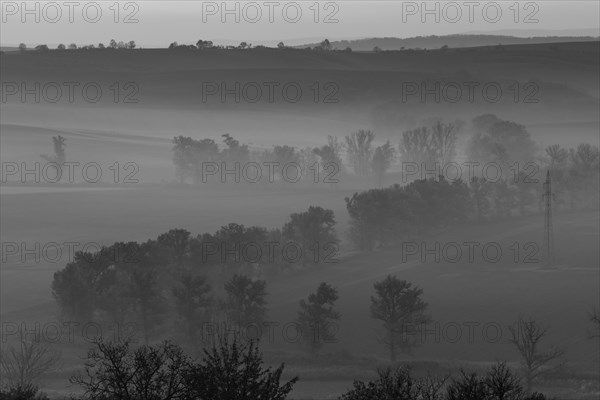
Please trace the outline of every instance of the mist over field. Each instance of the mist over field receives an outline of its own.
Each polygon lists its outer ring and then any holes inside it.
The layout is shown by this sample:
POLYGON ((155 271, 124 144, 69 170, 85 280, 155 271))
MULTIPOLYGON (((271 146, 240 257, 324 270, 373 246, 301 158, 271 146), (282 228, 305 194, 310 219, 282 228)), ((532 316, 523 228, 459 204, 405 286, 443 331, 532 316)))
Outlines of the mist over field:
MULTIPOLYGON (((0 52, 1 87, 0 292, 2 398, 13 399, 16 388, 42 391, 48 398, 125 399, 463 399, 597 399, 600 394, 600 254, 599 247, 600 43, 597 37, 574 35, 522 38, 499 29, 493 34, 376 39, 382 35, 273 46, 227 46, 195 39, 163 48, 138 48, 128 43, 52 48, 28 46, 0 52), (136 383, 142 359, 157 365, 147 382, 126 390, 116 384, 119 373, 136 383), (242 393, 254 373, 248 359, 272 368, 263 382, 242 393), (126 361, 117 373, 99 362, 115 355, 126 361), (502 395, 490 382, 499 377, 511 388, 502 395), (236 375, 235 354, 249 356, 238 367, 249 373, 236 375), (179 392, 169 394, 168 380, 174 376, 179 392), (142 386, 154 393, 134 394, 142 386), (98 362, 86 372, 85 362, 98 362), (40 358, 22 356, 30 350, 40 358)), ((1 45, 19 43, 15 36, 1 45)))

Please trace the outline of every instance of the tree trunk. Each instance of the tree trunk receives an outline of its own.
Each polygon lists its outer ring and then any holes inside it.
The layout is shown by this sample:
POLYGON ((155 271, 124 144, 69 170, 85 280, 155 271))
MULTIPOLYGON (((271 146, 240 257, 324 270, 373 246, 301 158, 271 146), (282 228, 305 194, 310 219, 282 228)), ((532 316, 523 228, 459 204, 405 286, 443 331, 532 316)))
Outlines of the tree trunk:
POLYGON ((532 378, 530 373, 527 373, 526 380, 526 389, 528 394, 531 394, 532 388, 532 378))
POLYGON ((393 364, 396 360, 396 354, 395 341, 393 329, 391 329, 389 330, 390 338, 390 355, 391 361, 393 364))

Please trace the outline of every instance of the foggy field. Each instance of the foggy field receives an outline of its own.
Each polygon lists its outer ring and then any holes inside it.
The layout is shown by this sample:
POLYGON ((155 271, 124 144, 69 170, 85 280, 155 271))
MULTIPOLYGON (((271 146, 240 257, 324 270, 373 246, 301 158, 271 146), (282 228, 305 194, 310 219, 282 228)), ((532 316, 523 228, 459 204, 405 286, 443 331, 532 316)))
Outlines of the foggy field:
POLYGON ((137 50, 134 58, 128 54, 115 55, 92 52, 77 54, 4 54, 0 61, 6 81, 46 84, 50 82, 62 83, 74 80, 84 83, 96 82, 103 92, 98 102, 85 102, 80 87, 74 89, 74 101, 69 103, 66 88, 57 103, 35 104, 32 96, 27 102, 29 111, 26 116, 18 95, 7 96, 2 123, 50 127, 58 120, 61 127, 123 133, 134 133, 165 138, 192 133, 212 137, 228 132, 240 136, 246 142, 268 143, 280 136, 296 146, 317 135, 338 134, 354 126, 371 127, 381 135, 388 137, 431 117, 464 118, 487 112, 501 113, 504 117, 526 123, 596 122, 599 100, 597 68, 599 53, 597 42, 551 44, 540 44, 509 46, 500 51, 489 47, 420 52, 358 53, 337 52, 327 55, 297 50, 284 52, 282 57, 274 50, 260 49, 247 53, 212 50, 200 53, 187 51, 137 50), (250 102, 247 95, 236 102, 231 94, 224 103, 218 95, 206 95, 206 84, 226 83, 231 89, 236 81, 242 86, 252 82, 279 82, 272 102, 268 102, 266 89, 258 102, 250 102), (431 95, 425 103, 418 95, 410 94, 408 84, 434 81, 459 84, 463 92, 456 102, 435 101, 431 95), (485 101, 479 87, 473 100, 469 100, 464 82, 479 82, 481 87, 488 83, 498 83, 503 90, 499 102, 485 101), (287 83, 297 83, 303 92, 298 102, 286 101, 280 89, 287 83), (123 87, 128 81, 136 84, 137 90, 120 88, 118 104, 114 105, 115 83, 123 87), (526 82, 535 82, 537 90, 525 88, 526 82), (320 90, 318 101, 314 101, 315 83, 320 90), (135 103, 125 102, 125 96, 131 93, 135 103), (336 84, 335 90, 324 87, 329 81, 336 84), (44 69, 32 67, 40 62, 44 63, 44 69), (224 119, 222 112, 234 112, 224 119), (510 86, 519 82, 518 90, 510 86))
MULTIPOLYGON (((567 357, 576 370, 597 371, 597 356, 592 352, 593 346, 585 337, 587 326, 585 315, 597 297, 597 283, 600 278, 598 246, 598 211, 558 214, 555 221, 557 250, 560 263, 556 268, 546 269, 538 263, 528 264, 508 262, 490 263, 478 258, 472 263, 435 263, 432 256, 424 263, 413 257, 402 263, 401 251, 387 251, 370 255, 347 255, 337 264, 316 265, 305 271, 291 272, 268 279, 269 320, 284 325, 295 318, 298 301, 306 295, 306 290, 325 280, 339 288, 341 318, 338 343, 326 348, 325 353, 346 352, 339 366, 329 372, 313 373, 301 367, 306 361, 298 345, 287 343, 276 329, 274 341, 263 344, 267 359, 279 360, 283 353, 290 372, 306 376, 296 387, 294 396, 320 399, 349 387, 353 379, 362 379, 387 358, 385 348, 377 343, 375 331, 379 324, 369 316, 368 301, 374 282, 392 273, 423 288, 435 322, 449 329, 437 339, 433 333, 426 337, 425 344, 406 360, 427 360, 454 368, 464 364, 488 363, 500 357, 516 363, 517 355, 508 343, 507 327, 520 315, 536 315, 553 327, 548 341, 568 348, 567 357), (482 328, 487 322, 502 325, 501 338, 491 342, 483 336, 482 328), (465 323, 476 322, 471 340, 465 323), (456 337, 453 322, 461 326, 460 337, 456 337)), ((186 228, 194 234, 215 229, 229 221, 270 226, 280 225, 288 213, 314 203, 333 208, 340 217, 340 231, 346 225, 342 197, 346 194, 324 190, 299 194, 276 190, 271 193, 244 193, 244 197, 236 195, 234 188, 219 190, 217 199, 212 191, 160 187, 154 187, 72 193, 21 194, 2 195, 2 236, 9 240, 36 240, 41 242, 74 240, 107 243, 111 241, 144 240, 175 226, 186 228), (77 196, 67 213, 63 205, 71 196, 77 196)), ((60 320, 49 290, 53 272, 63 267, 63 263, 21 264, 15 261, 2 266, 2 320, 29 323, 60 320)), ((495 223, 468 229, 453 229, 428 240, 430 245, 436 241, 498 241, 506 251, 511 242, 538 241, 542 223, 538 216, 519 220, 495 223)), ((64 371, 48 381, 48 387, 64 392, 61 383, 80 361, 75 357, 85 355, 85 342, 76 347, 67 344, 62 355, 73 358, 64 371)), ((170 329, 166 325, 165 335, 178 335, 170 329)))
MULTIPOLYGON (((122 332, 110 331, 116 325, 128 326, 137 344, 156 345, 169 338, 193 357, 202 358, 204 324, 227 323, 228 328, 273 323, 258 343, 266 364, 276 367, 285 362, 284 380, 300 376, 288 398, 294 400, 339 399, 356 381, 376 380, 380 366, 411 366, 416 377, 458 375, 461 368, 481 374, 502 361, 537 390, 560 400, 593 400, 600 395, 598 309, 600 302, 600 213, 599 208, 600 46, 593 41, 397 51, 350 51, 246 48, 13 51, 0 54, 3 87, 0 156, 2 160, 0 302, 3 349, 18 342, 16 327, 54 326, 65 322, 100 326, 106 339, 123 339, 122 332), (293 244, 307 253, 316 242, 317 258, 291 263, 283 256, 273 261, 204 260, 206 244, 264 245, 267 240, 293 244), (294 82, 305 90, 301 101, 236 101, 216 95, 205 102, 206 83, 294 82), (104 90, 100 101, 23 101, 19 94, 7 94, 5 83, 71 82, 93 82, 104 90), (505 90, 501 101, 431 101, 405 91, 424 83, 494 83, 505 90), (275 160, 303 166, 298 182, 290 182, 282 171, 273 182, 222 182, 215 172, 206 183, 207 166, 268 164, 275 160), (562 350, 541 365, 539 376, 527 371, 511 335, 517 323, 531 318, 541 325, 541 348, 562 350), (453 181, 445 173, 407 176, 406 165, 471 163, 498 165, 499 180, 484 175, 453 181), (335 325, 334 340, 318 344, 291 339, 286 328, 318 309, 317 323, 335 325), (128 261, 109 254, 132 246, 142 260, 128 261), (75 165, 73 179, 63 169, 54 183, 52 165, 75 165), (136 103, 123 102, 127 84, 135 84, 136 103), (334 247, 333 260, 319 252, 323 243, 334 247), (330 166, 339 182, 327 181, 330 166), (397 332, 420 324, 421 331, 397 332), (90 254, 101 257, 99 264, 86 259, 90 254), (68 254, 71 244, 84 253, 68 254), (115 82, 120 98, 113 99, 115 82)), ((61 353, 59 366, 41 376, 35 383, 53 399, 84 392, 68 378, 82 369, 92 341, 78 330, 74 337, 54 343, 61 353)))

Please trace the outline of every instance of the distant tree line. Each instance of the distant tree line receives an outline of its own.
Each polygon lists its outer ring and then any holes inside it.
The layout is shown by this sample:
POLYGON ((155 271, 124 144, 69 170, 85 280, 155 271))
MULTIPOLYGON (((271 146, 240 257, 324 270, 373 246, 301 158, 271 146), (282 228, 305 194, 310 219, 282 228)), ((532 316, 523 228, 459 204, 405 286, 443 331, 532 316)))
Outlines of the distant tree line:
MULTIPOLYGON (((144 345, 135 350, 131 349, 131 336, 109 344, 97 339, 95 348, 90 350, 84 374, 78 373, 71 378, 71 382, 83 386, 87 395, 97 396, 109 390, 114 395, 125 387, 117 385, 118 381, 137 381, 134 377, 144 366, 156 365, 150 379, 178 382, 178 390, 185 390, 191 383, 184 380, 200 372, 203 378, 221 380, 224 373, 233 380, 219 390, 232 390, 230 398, 248 399, 237 394, 246 379, 254 380, 257 375, 240 374, 236 380, 230 375, 246 364, 240 359, 253 359, 253 374, 258 373, 261 360, 255 343, 261 337, 249 338, 235 333, 231 342, 232 328, 227 328, 210 341, 201 343, 206 368, 187 370, 192 364, 179 346, 167 342, 150 347, 146 333, 144 345)), ((562 349, 541 347, 549 329, 532 317, 519 319, 508 328, 511 334, 509 341, 519 352, 523 380, 499 362, 484 379, 461 371, 461 377, 447 384, 448 377, 441 379, 429 377, 395 386, 394 379, 407 378, 408 370, 382 370, 378 380, 367 383, 356 381, 353 388, 339 399, 377 399, 404 394, 403 399, 415 399, 428 398, 444 400, 485 399, 495 400, 499 398, 512 400, 545 399, 541 394, 531 394, 533 381, 543 374, 558 370, 563 364, 560 360, 564 353, 562 349), (421 397, 426 393, 434 397, 421 397), (469 392, 475 397, 465 397, 469 392)), ((371 316, 383 324, 378 332, 379 342, 388 348, 391 362, 395 362, 398 353, 409 354, 424 343, 417 338, 431 320, 427 304, 423 299, 423 289, 389 274, 385 279, 375 283, 370 302, 371 316)), ((338 289, 322 281, 316 291, 300 302, 296 322, 306 349, 315 356, 324 345, 336 339, 337 329, 335 324, 342 317, 334 306, 339 298, 338 289)), ((266 282, 235 274, 225 285, 226 297, 219 305, 231 324, 242 329, 253 324, 258 327, 266 319, 266 282)), ((211 288, 204 276, 183 275, 172 291, 179 320, 185 325, 188 343, 197 342, 202 322, 207 320, 207 308, 216 303, 211 298, 211 288)), ((219 385, 193 378, 193 390, 218 390, 219 385)), ((29 379, 12 385, 17 388, 35 388, 29 379)), ((168 390, 169 385, 153 385, 152 390, 168 390)), ((57 361, 49 355, 39 359, 52 363, 57 361)), ((273 383, 279 382, 280 374, 272 375, 273 383)), ((104 279, 101 273, 95 277, 97 281, 104 279)), ((134 392, 141 389, 135 386, 128 389, 134 392)), ((112 292, 114 298, 125 294, 112 292)), ((202 396, 199 391, 196 398, 211 398, 202 396)), ((263 398, 284 399, 286 396, 263 398)), ((156 313, 146 315, 157 319, 156 313)), ((16 360, 9 365, 20 365, 16 360)))
MULTIPOLYGON (((253 46, 251 43, 243 42, 236 46, 232 45, 219 45, 215 44, 210 40, 204 40, 200 39, 194 44, 180 44, 177 42, 172 42, 167 48, 171 50, 205 50, 212 49, 241 50, 264 49, 272 48, 262 45, 253 46)), ((325 39, 315 47, 307 47, 304 49, 300 49, 286 46, 283 42, 279 42, 276 47, 276 49, 283 50, 304 50, 326 52, 336 51, 328 39, 325 39)), ((342 51, 349 52, 353 50, 349 47, 342 51)))
POLYGON ((333 182, 339 179, 340 167, 342 163, 340 153, 341 147, 333 137, 329 137, 328 144, 318 148, 306 148, 298 150, 288 145, 274 145, 273 149, 251 150, 247 144, 242 144, 228 134, 223 134, 223 143, 220 147, 213 139, 207 138, 202 139, 180 136, 174 138, 172 150, 174 163, 178 180, 181 184, 190 180, 195 184, 206 183, 216 181, 241 183, 233 178, 224 179, 222 174, 227 170, 242 169, 254 163, 260 171, 251 170, 253 176, 245 181, 264 175, 259 182, 278 181, 314 183, 323 182, 333 182))
MULTIPOLYGON (((412 181, 403 186, 396 184, 386 188, 366 190, 345 199, 351 222, 351 239, 357 249, 364 250, 390 246, 425 235, 436 229, 470 222, 509 218, 543 211, 542 186, 546 169, 551 172, 555 208, 597 208, 600 170, 599 147, 585 143, 569 150, 557 145, 546 146, 543 155, 539 155, 537 148, 524 126, 510 121, 504 121, 491 114, 475 118, 472 123, 474 133, 466 143, 466 158, 472 165, 479 165, 479 171, 469 178, 466 167, 462 166, 461 179, 450 179, 442 174, 437 177, 431 176, 445 166, 458 161, 456 157, 457 130, 453 124, 438 123, 431 127, 416 128, 402 133, 399 148, 399 154, 403 169, 402 182, 408 182, 405 169, 408 163, 417 169, 417 178, 425 171, 432 177, 412 181), (499 177, 495 179, 481 172, 482 165, 493 164, 499 177)), ((360 131, 346 138, 351 163, 356 173, 365 174, 366 166, 378 164, 370 161, 372 134, 368 131, 360 131)))
POLYGON ((440 176, 440 179, 417 180, 403 187, 397 184, 385 189, 373 189, 355 194, 351 197, 346 197, 346 205, 351 221, 350 235, 354 245, 358 250, 367 251, 377 248, 392 246, 421 237, 436 228, 459 225, 467 221, 470 211, 470 195, 468 185, 462 181, 450 183, 440 176))
POLYGON ((350 164, 357 176, 374 177, 381 183, 395 158, 395 150, 389 141, 382 145, 374 148, 372 144, 376 134, 369 130, 360 130, 345 137, 345 143, 339 142, 337 137, 328 136, 326 144, 319 147, 298 149, 287 145, 274 145, 272 149, 251 150, 247 144, 242 144, 228 134, 222 135, 224 139, 221 148, 212 138, 194 139, 190 137, 178 136, 173 139, 173 160, 179 182, 183 183, 191 179, 194 184, 206 183, 207 178, 203 176, 207 163, 225 163, 229 169, 236 163, 246 164, 252 162, 260 164, 275 163, 275 179, 280 181, 283 173, 282 168, 291 164, 298 166, 301 174, 300 180, 306 182, 328 181, 327 176, 333 182, 345 176, 345 170, 342 152, 346 150, 350 164))
MULTIPOLYGON (((72 50, 92 50, 96 49, 101 50, 108 49, 117 50, 132 50, 136 48, 136 43, 132 40, 128 42, 121 41, 117 42, 115 39, 111 39, 108 45, 102 43, 79 46, 74 43, 67 45, 61 43, 57 46, 55 50, 59 51, 72 50)), ((41 44, 36 46, 33 50, 40 52, 44 52, 51 51, 47 44, 41 44)), ((27 51, 27 46, 25 43, 21 43, 18 47, 21 52, 27 51)))
MULTIPOLYGON (((173 50, 200 50, 217 49, 238 50, 265 49, 270 47, 262 45, 253 46, 251 43, 243 42, 236 46, 232 45, 215 45, 213 41, 200 39, 194 44, 180 44, 176 41, 169 44, 168 49, 173 50)), ((102 43, 86 45, 78 47, 74 42, 67 46, 61 43, 57 46, 56 50, 73 50, 80 49, 84 50, 99 49, 125 49, 129 50, 137 48, 134 40, 127 42, 121 41, 117 42, 116 40, 112 39, 107 46, 102 43)), ((312 48, 308 47, 305 50, 324 51, 334 51, 331 44, 328 39, 324 39, 319 45, 312 48)), ((48 45, 44 44, 35 46, 34 50, 39 51, 50 51, 48 45)), ((295 48, 285 46, 283 42, 279 42, 276 48, 280 50, 287 49, 293 49, 295 48)), ((20 43, 19 48, 20 51, 26 51, 28 46, 24 43, 20 43)), ((352 51, 349 47, 343 51, 350 52, 352 51)))
POLYGON ((144 242, 115 243, 96 252, 76 252, 73 261, 54 274, 52 292, 64 314, 80 321, 95 321, 123 326, 129 322, 135 322, 147 342, 154 329, 175 312, 177 325, 193 341, 203 321, 218 321, 245 326, 252 323, 262 324, 266 315, 265 301, 266 291, 263 275, 295 264, 306 266, 334 260, 337 250, 333 211, 311 206, 308 211, 292 214, 282 229, 268 229, 256 226, 248 227, 234 223, 224 226, 213 234, 206 233, 193 237, 187 230, 175 229, 161 235, 157 239, 144 242), (214 291, 206 276, 215 271, 224 285, 214 291), (285 252, 294 253, 289 258, 285 252), (218 298, 217 293, 224 293, 218 298))
POLYGON ((358 193, 346 199, 346 206, 351 219, 351 237, 357 249, 366 250, 393 245, 422 236, 435 229, 470 222, 509 218, 542 211, 542 186, 545 170, 551 170, 555 207, 584 208, 597 206, 598 195, 599 159, 598 147, 584 143, 572 149, 565 149, 558 145, 548 146, 541 155, 524 126, 510 121, 502 120, 491 114, 475 118, 472 122, 472 136, 466 140, 466 160, 480 167, 471 177, 463 164, 460 179, 449 179, 442 174, 435 178, 430 172, 441 171, 443 167, 457 162, 457 143, 464 124, 459 121, 449 124, 440 122, 402 132, 397 151, 389 141, 378 147, 372 146, 376 135, 371 131, 362 129, 345 137, 342 143, 330 135, 325 146, 298 150, 289 146, 274 146, 273 150, 252 151, 226 134, 226 146, 222 151, 212 139, 175 138, 173 152, 180 183, 190 178, 196 183, 201 183, 201 167, 205 161, 277 162, 281 165, 291 162, 301 165, 307 181, 312 177, 311 166, 316 160, 321 167, 329 163, 337 165, 340 178, 345 172, 341 151, 346 150, 348 164, 355 175, 373 179, 380 187, 395 160, 399 159, 402 165, 401 183, 382 189, 373 189, 358 193), (482 167, 493 163, 495 174, 482 174, 482 167), (408 163, 417 168, 417 173, 412 176, 406 172, 408 163), (429 179, 418 179, 424 171, 428 171, 429 179), (499 174, 498 180, 487 175, 499 174))
POLYGON ((376 135, 370 130, 361 129, 345 137, 343 142, 329 135, 325 146, 299 149, 285 145, 275 145, 272 149, 254 150, 225 134, 222 147, 209 138, 199 140, 181 136, 174 138, 172 152, 179 182, 191 181, 197 184, 221 179, 220 172, 207 177, 205 168, 207 163, 226 163, 229 169, 236 163, 278 163, 279 169, 275 169, 275 180, 282 180, 282 166, 293 162, 300 167, 303 182, 310 182, 315 177, 315 165, 321 175, 326 175, 325 166, 335 165, 336 178, 348 178, 341 151, 346 152, 347 164, 355 176, 371 179, 380 187, 396 161, 400 161, 401 169, 400 182, 385 188, 363 191, 345 199, 351 222, 350 236, 357 250, 366 250, 398 244, 402 241, 417 238, 440 228, 478 221, 499 220, 541 212, 543 208, 542 187, 546 169, 551 171, 555 207, 573 209, 598 207, 600 164, 598 147, 585 142, 570 150, 557 145, 546 146, 542 155, 524 126, 489 114, 474 118, 471 124, 472 135, 466 139, 465 159, 472 165, 478 165, 472 171, 456 157, 459 133, 466 129, 461 121, 447 124, 441 122, 402 132, 397 149, 388 141, 376 148, 373 144, 376 135), (444 176, 444 166, 458 165, 461 174, 458 179, 444 176), (493 165, 492 173, 483 173, 484 165, 493 165), (415 174, 410 174, 409 166, 417 169, 415 174), (429 178, 420 179, 426 173, 429 178))
MULTIPOLYGON (((169 44, 168 49, 173 50, 205 50, 209 49, 228 50, 276 49, 281 50, 311 51, 322 52, 344 52, 349 53, 354 51, 350 45, 344 48, 337 48, 327 39, 325 39, 314 46, 308 46, 303 48, 287 46, 283 42, 279 42, 275 47, 270 47, 263 45, 253 45, 252 43, 242 42, 238 45, 219 45, 210 40, 204 40, 200 39, 194 44, 180 44, 176 41, 169 44)), ((112 39, 110 43, 107 47, 103 43, 78 46, 73 43, 67 46, 60 44, 57 46, 57 50, 63 50, 68 49, 72 50, 79 49, 83 50, 113 48, 118 49, 132 49, 136 48, 134 41, 125 42, 121 41, 113 43, 112 39)), ((418 52, 437 51, 445 52, 451 49, 448 45, 444 44, 438 49, 431 49, 419 47, 409 48, 402 46, 396 49, 383 49, 377 45, 373 47, 370 51, 374 53, 409 52, 418 52)), ((505 51, 505 46, 499 44, 492 46, 485 46, 466 48, 456 48, 456 50, 462 52, 466 51, 470 52, 479 51, 505 51)), ((50 50, 47 44, 41 44, 34 47, 34 50, 41 51, 46 51, 50 50)), ((27 45, 24 43, 20 43, 19 48, 22 52, 27 50, 27 45)), ((549 45, 548 48, 555 52, 560 49, 555 45, 549 45)), ((342 47, 344 46, 346 41, 341 41, 342 47)))
MULTIPOLYGON (((204 40, 200 39, 194 44, 180 44, 176 42, 169 43, 168 50, 207 50, 211 49, 228 50, 274 49, 285 50, 308 50, 325 52, 338 51, 333 49, 329 40, 325 39, 317 46, 300 49, 286 46, 283 42, 279 42, 275 48, 259 45, 253 46, 252 43, 242 42, 238 46, 230 45, 219 45, 210 40, 204 40)), ((107 46, 102 43, 79 46, 73 42, 67 46, 61 43, 57 46, 56 50, 75 50, 112 49, 123 49, 130 50, 136 48, 135 41, 123 42, 112 39, 107 46)), ((48 51, 51 49, 45 44, 40 44, 33 48, 37 51, 48 51)), ((26 43, 20 43, 18 47, 21 52, 28 51, 26 43)), ((348 47, 343 52, 351 52, 352 48, 348 47)))

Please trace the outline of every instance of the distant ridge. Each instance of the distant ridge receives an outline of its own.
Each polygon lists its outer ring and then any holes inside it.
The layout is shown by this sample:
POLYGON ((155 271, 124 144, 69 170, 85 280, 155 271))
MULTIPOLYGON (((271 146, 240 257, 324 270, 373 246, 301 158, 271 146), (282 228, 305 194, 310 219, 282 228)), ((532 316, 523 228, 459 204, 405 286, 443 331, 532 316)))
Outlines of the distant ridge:
MULTIPOLYGON (((382 50, 399 50, 403 48, 408 49, 438 49, 445 45, 451 48, 479 47, 484 46, 526 44, 537 44, 592 41, 596 41, 600 40, 598 37, 588 36, 539 36, 526 38, 513 36, 497 35, 457 34, 456 35, 438 36, 420 36, 409 38, 383 37, 385 38, 370 38, 351 40, 331 41, 332 48, 342 50, 349 47, 354 51, 372 51, 375 46, 379 47, 382 50)), ((302 48, 319 46, 319 42, 310 44, 300 45, 294 47, 302 48)))
POLYGON ((568 37, 600 37, 600 28, 581 28, 579 29, 506 29, 487 31, 473 31, 461 32, 461 34, 476 35, 514 36, 524 38, 553 36, 568 37))

